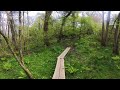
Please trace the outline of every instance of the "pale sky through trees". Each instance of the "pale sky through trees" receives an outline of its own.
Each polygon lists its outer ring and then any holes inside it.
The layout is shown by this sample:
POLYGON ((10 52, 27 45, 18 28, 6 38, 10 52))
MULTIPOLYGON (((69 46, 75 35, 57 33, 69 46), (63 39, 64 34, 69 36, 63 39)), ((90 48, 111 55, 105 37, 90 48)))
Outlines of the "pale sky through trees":
MULTIPOLYGON (((29 15, 31 19, 30 20, 31 21, 31 26, 34 21, 36 19, 38 13, 45 13, 45 11, 29 11, 29 15)), ((3 19, 4 24, 6 24, 6 21, 7 19, 6 18, 8 17, 6 15, 5 13, 2 14, 3 17, 5 17, 3 19)), ((59 17, 59 14, 55 11, 52 14, 52 16, 54 16, 56 18, 59 17)), ((120 11, 111 11, 111 14, 118 14, 120 11)), ((106 16, 107 16, 107 14, 105 10, 105 20, 106 20, 106 16)), ((99 11, 101 13, 102 11, 99 11)), ((112 16, 112 15, 111 15, 112 16)), ((4 26, 5 26, 5 25, 4 26)))
MULTIPOLYGON (((29 11, 29 15, 32 16, 34 16, 38 13, 44 13, 44 11, 29 11)), ((120 11, 112 11, 113 14, 118 14, 120 11)))

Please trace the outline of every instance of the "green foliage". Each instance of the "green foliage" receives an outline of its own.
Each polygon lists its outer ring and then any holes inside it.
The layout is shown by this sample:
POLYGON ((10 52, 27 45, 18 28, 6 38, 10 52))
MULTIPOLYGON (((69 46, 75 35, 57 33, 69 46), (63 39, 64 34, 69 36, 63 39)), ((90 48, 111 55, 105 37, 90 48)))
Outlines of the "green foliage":
POLYGON ((99 31, 101 27, 98 23, 94 22, 94 20, 90 17, 82 17, 80 21, 80 28, 82 33, 88 33, 86 34, 90 33, 94 33, 97 34, 95 33, 99 31), (89 33, 88 31, 89 29, 89 33))
POLYGON ((6 58, 4 57, 2 58, 0 58, 0 60, 5 61, 6 61, 6 58))
POLYGON ((58 46, 54 46, 50 49, 52 50, 56 53, 58 54, 62 52, 62 49, 60 45, 56 45, 58 46))
POLYGON ((80 72, 87 71, 89 71, 93 69, 87 66, 83 65, 81 68, 80 72))
POLYGON ((119 71, 120 69, 120 57, 118 56, 115 56, 111 57, 114 62, 114 64, 119 71))
POLYGON ((75 73, 80 69, 78 69, 74 67, 69 64, 66 65, 66 70, 71 74, 75 73))
POLYGON ((120 57, 119 56, 115 56, 111 58, 114 60, 120 60, 120 57))
POLYGON ((3 69, 6 70, 8 70, 12 69, 12 64, 9 62, 5 62, 3 65, 3 69))
POLYGON ((23 70, 18 73, 20 73, 20 77, 19 75, 18 79, 23 79, 27 76, 26 75, 23 70))

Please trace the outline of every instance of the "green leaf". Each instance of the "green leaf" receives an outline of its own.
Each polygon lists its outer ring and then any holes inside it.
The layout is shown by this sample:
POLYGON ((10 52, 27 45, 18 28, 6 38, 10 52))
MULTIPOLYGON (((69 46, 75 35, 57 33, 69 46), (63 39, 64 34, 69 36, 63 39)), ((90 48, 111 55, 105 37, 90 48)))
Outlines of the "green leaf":
POLYGON ((5 56, 4 58, 1 58, 2 61, 6 60, 5 56))
POLYGON ((116 56, 111 58, 114 60, 120 60, 120 57, 118 56, 116 56))
POLYGON ((10 70, 12 67, 11 63, 7 62, 8 63, 4 63, 3 68, 3 69, 8 70, 10 70))

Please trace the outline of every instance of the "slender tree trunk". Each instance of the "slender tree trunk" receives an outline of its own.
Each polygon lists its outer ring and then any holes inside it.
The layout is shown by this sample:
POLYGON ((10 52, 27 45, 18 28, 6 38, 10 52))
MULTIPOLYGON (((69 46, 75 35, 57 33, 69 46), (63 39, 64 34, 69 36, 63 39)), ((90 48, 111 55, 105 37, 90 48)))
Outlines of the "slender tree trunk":
POLYGON ((14 22, 12 14, 12 11, 8 12, 9 11, 6 11, 9 23, 10 28, 11 30, 12 38, 12 42, 15 47, 15 50, 18 50, 16 40, 16 36, 15 29, 14 22))
POLYGON ((73 11, 72 14, 73 22, 72 20, 73 32, 75 29, 75 19, 76 21, 75 11, 73 11))
POLYGON ((118 18, 116 23, 116 27, 114 35, 114 40, 113 49, 113 53, 117 55, 119 55, 119 33, 120 35, 119 30, 120 18, 120 14, 119 12, 118 18))
POLYGON ((102 11, 102 27, 101 40, 101 45, 104 46, 105 46, 104 43, 105 45, 104 40, 105 42, 104 37, 104 31, 105 33, 104 28, 104 11, 102 11))
MULTIPOLYGON (((1 23, 2 29, 4 32, 4 22, 3 13, 1 16, 1 23)), ((4 33, 5 35, 5 32, 4 33)))
MULTIPOLYGON (((24 52, 26 48, 25 47, 26 47, 26 43, 25 36, 24 36, 23 41, 24 45, 24 52)), ((24 10, 23 13, 23 35, 25 35, 24 33, 24 10)))
POLYGON ((9 27, 10 29, 9 25, 9 21, 7 16, 7 23, 6 27, 7 26, 8 33, 8 37, 9 39, 10 32, 9 27))
MULTIPOLYGON (((1 12, 0 10, 0 28, 2 31, 2 28, 1 25, 2 27, 1 22, 1 15, 2 17, 1 12)), ((1 34, 0 36, 0 42, 1 40, 1 34)))
POLYGON ((27 10, 27 40, 25 41, 26 43, 26 50, 28 50, 28 49, 29 41, 28 43, 29 37, 29 14, 27 10))
POLYGON ((21 63, 24 64, 22 51, 22 30, 21 25, 22 27, 21 15, 21 11, 19 11, 19 47, 20 59, 21 63))
POLYGON ((104 46, 106 46, 108 41, 108 31, 109 27, 110 17, 111 11, 109 11, 108 14, 107 18, 106 31, 104 39, 104 46))
POLYGON ((61 42, 63 35, 63 29, 66 19, 67 18, 63 18, 62 21, 62 22, 59 35, 58 42, 61 42))
POLYGON ((58 38, 58 41, 56 42, 61 42, 63 35, 63 28, 65 24, 67 18, 71 15, 72 11, 71 11, 64 17, 63 17, 61 26, 60 31, 58 38))
POLYGON ((47 46, 49 46, 50 42, 49 44, 48 33, 48 26, 50 17, 52 13, 52 11, 47 11, 46 10, 45 15, 44 28, 44 44, 47 46))

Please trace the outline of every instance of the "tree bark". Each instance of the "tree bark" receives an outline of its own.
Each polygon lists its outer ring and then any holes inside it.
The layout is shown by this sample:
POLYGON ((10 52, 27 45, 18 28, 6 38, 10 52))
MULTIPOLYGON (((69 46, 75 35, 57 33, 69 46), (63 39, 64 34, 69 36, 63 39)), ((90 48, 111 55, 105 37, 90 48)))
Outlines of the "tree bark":
MULTIPOLYGON (((24 48, 24 52, 26 49, 26 44, 25 35, 23 38, 24 48)), ((23 33, 24 31, 24 10, 23 12, 23 33)), ((23 34, 24 36, 24 33, 23 34)))
POLYGON ((21 11, 19 11, 19 48, 20 60, 23 65, 24 63, 23 59, 22 46, 22 27, 21 29, 22 25, 21 16, 21 11))
POLYGON ((49 44, 48 33, 48 26, 50 17, 52 13, 52 11, 47 11, 46 10, 45 15, 44 28, 43 27, 44 31, 44 44, 47 46, 49 46, 50 42, 49 44))
POLYGON ((109 11, 108 14, 107 18, 106 31, 104 39, 104 46, 106 46, 108 41, 108 31, 109 27, 110 17, 111 11, 109 11))
MULTIPOLYGON (((2 13, 1 15, 2 12, 0 10, 0 27, 1 31, 2 29, 1 25, 2 27, 1 22, 2 24, 1 19, 2 13)), ((1 34, 0 36, 0 42, 1 40, 1 34)))
POLYGON ((75 29, 75 19, 76 21, 75 11, 73 11, 72 14, 73 22, 72 20, 73 32, 75 29))
POLYGON ((29 41, 29 14, 27 10, 27 40, 25 41, 26 43, 26 50, 28 50, 28 47, 27 47, 29 44, 28 39, 29 41))
POLYGON ((105 46, 104 43, 105 45, 104 40, 104 31, 105 33, 104 28, 104 11, 102 11, 102 27, 101 40, 101 45, 104 46, 105 46))
POLYGON ((65 24, 66 20, 68 17, 69 16, 71 16, 69 15, 73 12, 71 10, 70 13, 69 11, 67 15, 63 17, 61 26, 59 35, 58 40, 58 42, 61 42, 63 35, 63 28, 65 24))
POLYGON ((120 35, 119 30, 120 17, 120 13, 119 12, 118 18, 116 22, 116 27, 114 35, 114 40, 113 49, 113 53, 117 55, 119 55, 119 33, 120 35))
POLYGON ((8 12, 9 11, 6 11, 9 23, 11 31, 12 37, 12 42, 15 47, 15 50, 18 50, 16 40, 16 35, 15 31, 14 22, 12 14, 12 11, 8 12))

